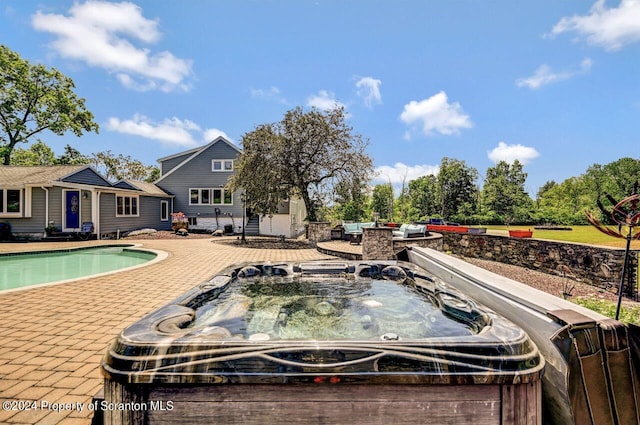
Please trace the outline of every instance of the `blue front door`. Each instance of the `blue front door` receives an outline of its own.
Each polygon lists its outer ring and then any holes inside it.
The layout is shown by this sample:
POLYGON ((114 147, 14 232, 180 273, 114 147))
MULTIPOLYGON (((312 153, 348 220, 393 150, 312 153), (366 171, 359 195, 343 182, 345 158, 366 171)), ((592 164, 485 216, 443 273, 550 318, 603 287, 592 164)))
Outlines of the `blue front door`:
POLYGON ((78 229, 80 226, 80 191, 65 191, 65 229, 78 229))

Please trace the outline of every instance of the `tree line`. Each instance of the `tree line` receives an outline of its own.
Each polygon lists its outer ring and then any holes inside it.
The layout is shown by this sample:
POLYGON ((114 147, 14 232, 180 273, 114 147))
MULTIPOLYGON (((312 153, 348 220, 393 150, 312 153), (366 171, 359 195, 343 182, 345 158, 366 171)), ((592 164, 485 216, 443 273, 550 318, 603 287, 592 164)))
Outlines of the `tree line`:
POLYGON ((9 165, 22 166, 55 165, 90 165, 112 182, 123 180, 130 180, 152 182, 160 178, 160 169, 156 166, 146 165, 137 159, 121 154, 116 155, 109 150, 85 155, 81 153, 67 143, 62 154, 57 156, 51 148, 43 142, 39 140, 26 148, 14 148, 9 161, 9 165))
POLYGON ((612 206, 610 199, 620 200, 632 194, 640 176, 640 159, 625 157, 607 164, 593 164, 583 174, 558 182, 549 179, 538 191, 534 200, 525 189, 527 174, 517 159, 512 164, 502 161, 487 169, 484 176, 461 160, 444 157, 441 162, 438 173, 426 175, 403 183, 397 196, 391 183, 378 184, 370 188, 362 187, 356 196, 349 195, 354 191, 343 190, 336 192, 336 203, 327 211, 334 220, 370 220, 374 212, 378 212, 381 219, 396 222, 420 221, 432 217, 468 224, 541 224, 584 225, 588 224, 584 210, 589 210, 606 223, 608 219, 598 207, 598 202, 610 210, 612 206))

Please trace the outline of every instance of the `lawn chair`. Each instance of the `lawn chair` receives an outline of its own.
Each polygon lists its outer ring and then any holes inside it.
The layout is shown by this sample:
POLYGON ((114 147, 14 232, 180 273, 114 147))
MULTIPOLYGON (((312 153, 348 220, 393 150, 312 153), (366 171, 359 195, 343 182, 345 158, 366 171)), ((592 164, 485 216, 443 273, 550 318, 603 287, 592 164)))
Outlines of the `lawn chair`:
POLYGON ((94 231, 94 226, 93 222, 83 222, 82 225, 81 230, 76 235, 79 239, 87 241, 92 235, 94 231))

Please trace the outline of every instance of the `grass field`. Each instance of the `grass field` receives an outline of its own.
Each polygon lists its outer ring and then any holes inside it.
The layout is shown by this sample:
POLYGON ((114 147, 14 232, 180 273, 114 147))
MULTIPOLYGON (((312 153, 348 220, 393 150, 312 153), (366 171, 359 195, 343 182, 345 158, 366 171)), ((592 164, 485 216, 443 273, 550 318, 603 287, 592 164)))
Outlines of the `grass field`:
MULTIPOLYGON (((578 298, 571 301, 611 318, 615 318, 615 315, 617 304, 611 301, 582 298, 578 298)), ((624 323, 627 324, 631 323, 640 326, 640 308, 635 306, 623 305, 620 312, 619 320, 624 323)))
MULTIPOLYGON (((508 229, 512 229, 533 230, 533 238, 563 241, 620 248, 625 248, 626 244, 626 239, 612 237, 601 232, 592 226, 570 226, 573 230, 542 230, 534 229, 533 226, 497 226, 485 226, 491 230, 507 233, 508 229)), ((632 241, 631 249, 640 250, 640 241, 632 241)))

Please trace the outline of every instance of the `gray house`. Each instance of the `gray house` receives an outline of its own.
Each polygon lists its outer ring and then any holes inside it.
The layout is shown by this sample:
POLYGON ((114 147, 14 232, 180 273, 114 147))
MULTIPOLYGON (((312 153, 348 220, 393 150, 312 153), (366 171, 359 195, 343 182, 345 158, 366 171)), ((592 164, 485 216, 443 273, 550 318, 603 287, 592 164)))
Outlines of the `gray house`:
POLYGON ((146 183, 124 181, 112 184, 89 165, 69 166, 0 166, 0 222, 8 224, 14 236, 21 238, 38 238, 43 235, 45 227, 53 226, 64 232, 80 232, 83 222, 93 222, 95 238, 111 237, 126 231, 143 228, 170 229, 173 197, 154 185, 146 183))
POLYGON ((188 217, 190 229, 214 230, 227 228, 239 233, 242 229, 243 217, 246 218, 246 234, 251 234, 296 236, 304 231, 304 219, 307 215, 302 201, 294 199, 284 202, 277 214, 266 216, 252 215, 249 210, 243 214, 244 205, 241 189, 233 192, 228 188, 228 182, 235 171, 235 165, 241 150, 223 137, 218 137, 207 145, 158 159, 162 176, 154 183, 162 190, 174 196, 173 212, 182 212, 188 217))
POLYGON ((242 229, 243 211, 244 206, 240 190, 233 192, 228 188, 228 181, 234 172, 236 160, 241 151, 234 145, 222 137, 218 137, 207 145, 162 158, 158 160, 161 172, 161 176, 155 183, 160 189, 174 196, 173 212, 183 212, 188 217, 190 229, 204 229, 208 230, 223 229, 229 225, 234 232, 238 232, 242 229))
POLYGON ((253 215, 246 211, 241 189, 233 192, 228 187, 229 180, 235 171, 235 163, 242 150, 220 136, 207 145, 158 159, 162 176, 154 183, 123 180, 112 184, 89 165, 63 166, 0 166, 0 227, 10 225, 13 236, 32 239, 42 237, 45 227, 52 226, 69 233, 80 232, 83 222, 93 222, 96 239, 110 238, 131 230, 146 228, 169 230, 172 226, 172 213, 180 212, 188 216, 189 228, 209 231, 221 229, 237 233, 243 230, 243 217, 246 235, 252 234, 296 236, 303 232, 306 213, 303 202, 295 198, 283 202, 278 213, 266 216, 253 215))

